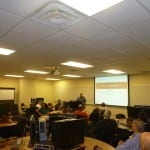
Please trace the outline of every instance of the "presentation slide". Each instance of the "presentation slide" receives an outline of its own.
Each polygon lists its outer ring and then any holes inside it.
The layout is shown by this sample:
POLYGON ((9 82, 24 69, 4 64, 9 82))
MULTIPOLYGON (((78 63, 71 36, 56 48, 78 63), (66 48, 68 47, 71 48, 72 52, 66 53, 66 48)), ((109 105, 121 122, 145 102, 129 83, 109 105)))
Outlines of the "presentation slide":
POLYGON ((95 80, 95 104, 100 104, 104 102, 105 103, 108 105, 123 106, 128 106, 128 76, 126 75, 121 75, 117 76, 113 76, 101 77, 96 77, 95 80))

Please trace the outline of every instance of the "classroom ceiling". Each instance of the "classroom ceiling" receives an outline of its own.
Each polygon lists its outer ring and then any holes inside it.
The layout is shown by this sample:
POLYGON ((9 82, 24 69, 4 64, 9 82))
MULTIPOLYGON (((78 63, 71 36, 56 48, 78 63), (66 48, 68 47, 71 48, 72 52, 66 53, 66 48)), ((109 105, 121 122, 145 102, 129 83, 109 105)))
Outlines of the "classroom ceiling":
POLYGON ((83 77, 89 77, 109 75, 101 71, 108 69, 116 69, 121 70, 129 74, 135 74, 139 73, 150 72, 150 0, 125 0, 117 5, 94 15, 90 17, 75 11, 71 11, 70 8, 66 8, 67 12, 70 16, 66 18, 63 11, 52 12, 53 8, 56 7, 55 4, 60 2, 49 0, 0 0, 0 47, 9 48, 17 51, 11 55, 7 56, 0 55, 0 76, 7 74, 14 74, 25 75, 26 78, 39 78, 52 77, 55 75, 38 75, 26 73, 23 71, 30 69, 49 71, 45 66, 59 66, 60 75, 56 77, 60 79, 62 74, 73 74, 80 75, 83 77), (94 67, 86 69, 81 69, 59 65, 61 63, 71 60, 86 63, 93 65, 94 67), (45 13, 48 11, 50 15, 45 13), (46 15, 45 18, 42 16, 46 15))

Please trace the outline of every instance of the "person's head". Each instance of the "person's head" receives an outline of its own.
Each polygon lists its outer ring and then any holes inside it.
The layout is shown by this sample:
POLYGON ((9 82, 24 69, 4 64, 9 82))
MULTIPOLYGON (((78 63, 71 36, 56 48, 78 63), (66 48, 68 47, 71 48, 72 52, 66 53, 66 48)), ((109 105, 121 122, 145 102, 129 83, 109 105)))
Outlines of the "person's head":
POLYGON ((104 119, 110 119, 111 115, 111 111, 110 110, 106 110, 103 115, 104 119))
POLYGON ((144 131, 144 122, 143 121, 139 119, 135 119, 134 121, 133 119, 132 127, 132 131, 133 129, 134 133, 139 133, 140 131, 140 133, 144 131))
POLYGON ((42 103, 42 108, 47 109, 48 107, 49 106, 45 103, 42 103))
POLYGON ((106 103, 102 102, 101 105, 102 107, 106 107, 106 103))
POLYGON ((38 104, 42 105, 42 101, 39 99, 37 99, 36 102, 36 104, 38 104))
POLYGON ((141 135, 140 141, 141 145, 141 150, 150 150, 150 132, 143 132, 141 135))
POLYGON ((100 110, 97 106, 96 108, 94 108, 92 112, 97 114, 98 112, 98 115, 100 110))
POLYGON ((48 103, 48 107, 50 108, 53 107, 52 103, 48 103))
POLYGON ((23 103, 21 103, 21 106, 25 106, 25 104, 23 103))
POLYGON ((100 120, 100 109, 99 108, 95 108, 91 113, 89 117, 89 120, 95 123, 96 122, 100 120))
POLYGON ((61 103, 61 99, 59 99, 58 98, 57 103, 61 103))
POLYGON ((83 95, 83 93, 80 93, 80 97, 84 96, 83 95))
POLYGON ((79 110, 83 110, 83 105, 81 104, 79 104, 78 107, 79 110))

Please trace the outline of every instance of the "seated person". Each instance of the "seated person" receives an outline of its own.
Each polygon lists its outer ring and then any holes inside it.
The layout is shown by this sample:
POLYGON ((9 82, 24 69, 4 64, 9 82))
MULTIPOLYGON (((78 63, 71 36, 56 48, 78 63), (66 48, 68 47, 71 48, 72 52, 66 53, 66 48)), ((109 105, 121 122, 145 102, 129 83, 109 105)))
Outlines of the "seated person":
POLYGON ((95 123, 99 121, 100 119, 100 109, 99 108, 95 108, 91 113, 89 116, 89 120, 93 123, 95 123))
POLYGON ((54 107, 52 103, 48 103, 48 111, 51 112, 54 110, 54 107))
POLYGON ((35 111, 34 115, 37 117, 39 117, 43 114, 40 112, 40 110, 42 107, 42 101, 41 100, 37 100, 36 103, 35 107, 35 111))
POLYGON ((58 98, 57 103, 55 106, 55 110, 62 110, 63 108, 63 102, 59 99, 58 98))
POLYGON ((95 134, 94 134, 97 127, 98 122, 99 124, 100 118, 100 109, 99 108, 95 108, 91 113, 89 116, 89 121, 87 129, 87 136, 94 138, 95 138, 95 134))
POLYGON ((88 119, 88 114, 82 109, 84 109, 82 105, 83 104, 79 104, 77 109, 72 113, 78 117, 76 118, 85 118, 88 122, 89 117, 88 119))
POLYGON ((21 103, 21 114, 25 114, 27 109, 26 105, 23 103, 21 103))
POLYGON ((40 112, 43 116, 44 115, 49 113, 48 105, 46 103, 42 103, 42 105, 40 106, 42 106, 40 110, 40 112))
POLYGON ((141 145, 141 150, 150 150, 150 132, 143 132, 141 135, 140 141, 141 145))
POLYGON ((127 140, 125 142, 121 141, 119 141, 118 146, 117 145, 116 150, 140 150, 140 136, 144 129, 144 123, 143 121, 139 119, 135 119, 134 121, 133 119, 132 128, 133 132, 134 132, 132 136, 127 140))

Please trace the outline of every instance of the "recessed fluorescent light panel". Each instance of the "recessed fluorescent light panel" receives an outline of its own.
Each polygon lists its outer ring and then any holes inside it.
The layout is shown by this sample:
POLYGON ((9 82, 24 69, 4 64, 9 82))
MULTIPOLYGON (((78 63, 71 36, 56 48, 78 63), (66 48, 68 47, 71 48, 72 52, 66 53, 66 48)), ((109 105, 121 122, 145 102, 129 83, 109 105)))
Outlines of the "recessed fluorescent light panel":
POLYGON ((91 65, 85 64, 77 62, 71 61, 67 61, 69 62, 60 63, 63 65, 75 67, 81 68, 85 68, 94 67, 91 65))
POLYGON ((125 0, 58 0, 60 1, 81 12, 89 16, 91 16, 106 9, 115 5, 125 0))
POLYGON ((61 79, 53 78, 44 78, 47 80, 59 80, 61 79))
POLYGON ((3 76, 10 77, 14 77, 19 78, 23 78, 25 76, 19 75, 5 75, 3 76))
POLYGON ((75 75, 67 74, 62 76, 68 77, 72 77, 77 78, 82 76, 75 75))
POLYGON ((9 55, 15 52, 15 50, 8 49, 2 48, 0 48, 0 54, 3 55, 9 55))
POLYGON ((104 70, 103 72, 114 74, 122 74, 126 72, 124 72, 119 70, 111 69, 109 70, 104 70))
POLYGON ((36 74, 48 74, 48 72, 41 71, 37 70, 28 70, 24 71, 24 72, 36 74))

